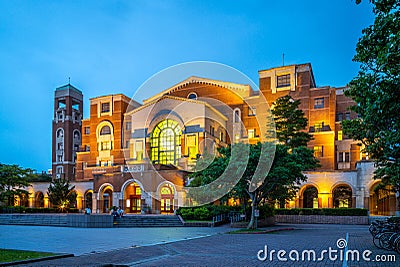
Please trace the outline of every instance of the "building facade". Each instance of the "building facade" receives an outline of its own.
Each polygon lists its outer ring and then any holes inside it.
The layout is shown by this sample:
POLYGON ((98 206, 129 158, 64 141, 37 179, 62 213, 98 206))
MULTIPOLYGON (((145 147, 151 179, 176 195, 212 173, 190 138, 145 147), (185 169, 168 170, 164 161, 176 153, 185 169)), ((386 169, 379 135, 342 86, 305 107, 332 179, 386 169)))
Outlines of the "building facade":
MULTIPOLYGON (((103 96, 90 99, 90 113, 88 119, 82 119, 83 94, 70 84, 56 89, 55 102, 55 116, 53 122, 53 178, 67 177, 76 185, 78 196, 78 208, 91 207, 94 212, 108 212, 112 206, 122 206, 126 213, 173 213, 176 208, 187 203, 184 186, 188 184, 187 174, 192 171, 199 157, 206 153, 213 154, 218 146, 225 146, 234 142, 256 143, 266 141, 268 105, 273 108, 274 101, 281 96, 289 95, 294 99, 302 100, 300 106, 308 120, 307 131, 314 137, 307 146, 313 150, 321 165, 318 170, 306 172, 308 180, 302 184, 296 198, 286 204, 288 208, 300 207, 313 208, 336 207, 347 207, 368 208, 372 214, 394 214, 396 210, 396 198, 390 188, 377 189, 378 182, 372 179, 374 168, 367 155, 361 153, 361 145, 344 135, 341 128, 341 121, 358 117, 348 108, 355 103, 344 95, 344 87, 316 87, 311 64, 297 64, 259 71, 259 90, 255 90, 248 85, 197 77, 191 77, 149 98, 141 104, 121 94, 103 96)), ((46 198, 45 193, 35 189, 35 184, 31 190, 35 199, 31 203, 43 203, 36 200, 39 191, 46 198)))

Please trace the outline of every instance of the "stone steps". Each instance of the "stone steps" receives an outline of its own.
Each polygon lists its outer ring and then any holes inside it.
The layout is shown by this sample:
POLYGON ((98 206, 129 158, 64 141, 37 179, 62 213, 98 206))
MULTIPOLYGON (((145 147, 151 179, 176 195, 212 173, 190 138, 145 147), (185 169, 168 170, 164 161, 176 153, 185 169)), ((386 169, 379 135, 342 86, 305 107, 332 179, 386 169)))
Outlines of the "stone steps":
POLYGON ((62 215, 50 215, 42 214, 38 215, 26 214, 2 214, 0 217, 0 224, 13 225, 33 225, 56 226, 67 226, 67 217, 62 215))
POLYGON ((114 222, 114 227, 118 228, 143 227, 182 227, 183 224, 177 215, 156 215, 158 216, 152 215, 127 215, 119 219, 118 216, 114 222))

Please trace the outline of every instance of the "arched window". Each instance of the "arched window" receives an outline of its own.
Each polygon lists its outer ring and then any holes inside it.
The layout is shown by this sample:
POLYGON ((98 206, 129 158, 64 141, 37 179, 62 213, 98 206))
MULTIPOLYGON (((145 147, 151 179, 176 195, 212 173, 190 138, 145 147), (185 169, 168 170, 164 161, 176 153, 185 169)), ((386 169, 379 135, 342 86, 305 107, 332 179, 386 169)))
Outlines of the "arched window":
POLYGON ((307 187, 303 192, 303 208, 318 208, 318 190, 313 186, 307 186, 307 187))
POLYGON ((189 94, 187 98, 190 99, 196 100, 197 98, 197 94, 193 92, 189 94))
POLYGON ((75 130, 74 133, 74 139, 80 139, 80 134, 78 130, 75 130))
POLYGON ((111 130, 109 126, 105 125, 107 126, 102 127, 100 131, 100 135, 106 135, 111 134, 111 130))
POLYGON ((43 208, 44 206, 44 194, 41 192, 39 191, 35 193, 35 207, 38 208, 43 208))
POLYGON ((57 132, 56 136, 57 134, 57 138, 59 138, 63 137, 63 129, 58 129, 57 132))
POLYGON ((239 108, 235 108, 237 109, 234 109, 233 114, 234 119, 233 117, 234 124, 235 123, 239 123, 241 119, 241 112, 239 108))
POLYGON ((93 193, 91 191, 87 191, 89 192, 86 192, 85 197, 85 203, 84 207, 87 208, 93 209, 92 208, 92 201, 93 193))
POLYGON ((345 185, 343 185, 336 187, 333 191, 333 204, 335 208, 351 208, 352 206, 352 190, 349 186, 345 185))
POLYGON ((152 131, 150 140, 151 146, 151 158, 154 163, 159 164, 170 164, 177 165, 178 160, 181 156, 181 129, 178 122, 168 119, 157 124, 152 131))

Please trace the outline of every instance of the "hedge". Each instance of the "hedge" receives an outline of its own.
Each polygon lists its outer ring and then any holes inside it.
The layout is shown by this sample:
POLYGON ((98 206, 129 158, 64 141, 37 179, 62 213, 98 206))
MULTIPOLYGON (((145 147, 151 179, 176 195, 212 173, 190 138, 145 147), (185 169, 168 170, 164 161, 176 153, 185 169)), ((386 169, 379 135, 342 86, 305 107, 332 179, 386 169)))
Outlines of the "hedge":
MULTIPOLYGON (((256 208, 259 210, 259 217, 261 218, 270 217, 275 215, 275 210, 273 206, 269 205, 261 205, 256 208)), ((251 218, 252 207, 251 206, 247 206, 249 207, 246 207, 246 216, 247 218, 251 218)))
POLYGON ((241 211, 241 207, 236 206, 214 205, 203 205, 205 206, 197 207, 182 207, 177 210, 177 214, 183 216, 181 217, 185 220, 191 220, 208 221, 212 220, 213 216, 217 216, 217 215, 230 213, 232 211, 241 211))
POLYGON ((4 207, 6 206, 0 206, 0 213, 79 213, 79 210, 75 208, 71 208, 67 209, 63 212, 60 212, 60 210, 55 208, 32 208, 20 206, 10 206, 4 207))
POLYGON ((368 211, 367 209, 355 208, 323 208, 319 209, 305 208, 296 208, 292 209, 277 209, 275 210, 275 214, 280 215, 315 215, 336 216, 368 216, 368 211))

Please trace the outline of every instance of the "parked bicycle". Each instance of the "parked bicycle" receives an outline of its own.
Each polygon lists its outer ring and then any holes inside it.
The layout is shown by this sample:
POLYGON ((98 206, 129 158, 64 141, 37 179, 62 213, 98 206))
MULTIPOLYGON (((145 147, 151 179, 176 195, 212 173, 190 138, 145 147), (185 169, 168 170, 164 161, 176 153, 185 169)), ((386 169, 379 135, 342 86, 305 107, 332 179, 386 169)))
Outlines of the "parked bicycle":
POLYGON ((379 220, 372 222, 369 228, 369 232, 370 232, 373 238, 373 242, 375 246, 381 249, 390 250, 396 251, 396 252, 400 253, 400 218, 390 218, 386 220, 379 220))

